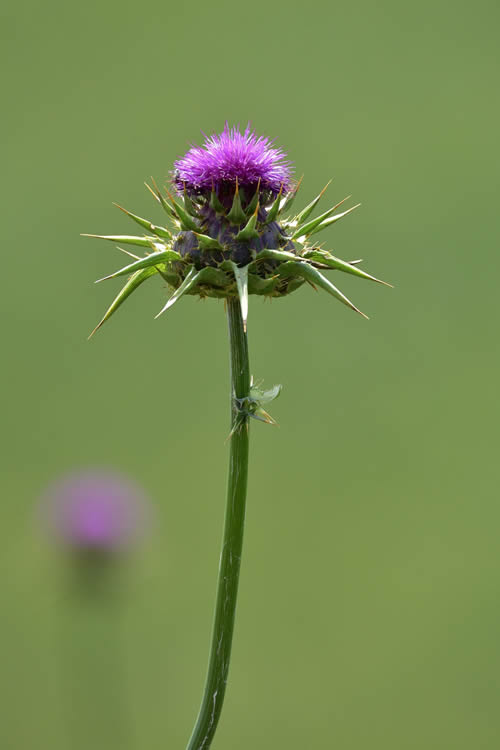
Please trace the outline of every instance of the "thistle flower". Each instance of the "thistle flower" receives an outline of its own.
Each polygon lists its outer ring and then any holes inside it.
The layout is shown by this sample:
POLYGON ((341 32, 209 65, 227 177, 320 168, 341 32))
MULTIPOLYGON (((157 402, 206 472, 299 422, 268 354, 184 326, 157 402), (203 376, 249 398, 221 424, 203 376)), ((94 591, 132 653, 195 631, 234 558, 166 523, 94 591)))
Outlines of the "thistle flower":
POLYGON ((154 183, 149 189, 168 217, 169 226, 160 226, 122 208, 125 213, 146 231, 141 235, 87 235, 145 249, 144 256, 133 255, 133 262, 104 278, 129 277, 94 331, 99 328, 144 281, 157 275, 166 281, 170 294, 158 316, 187 294, 225 299, 228 320, 231 364, 231 420, 228 492, 211 649, 206 684, 199 715, 187 750, 208 750, 219 720, 227 682, 235 614, 243 536, 248 468, 249 417, 273 424, 264 407, 279 395, 280 386, 265 390, 254 384, 250 376, 247 335, 248 298, 250 294, 272 297, 284 297, 307 283, 326 292, 349 308, 364 315, 325 275, 335 270, 385 284, 358 267, 359 261, 343 261, 315 241, 319 233, 351 213, 359 204, 339 210, 347 197, 314 218, 314 212, 326 189, 295 215, 290 212, 300 186, 292 180, 290 163, 283 152, 264 137, 258 137, 248 126, 243 133, 226 125, 221 134, 206 137, 202 147, 194 146, 177 161, 164 195, 154 183))
POLYGON ((310 203, 295 215, 288 215, 300 186, 292 181, 290 163, 281 149, 273 147, 267 138, 257 136, 248 126, 243 133, 226 125, 221 135, 207 136, 202 147, 194 146, 176 162, 165 196, 154 183, 149 189, 169 218, 169 226, 159 226, 120 207, 131 219, 147 231, 142 235, 85 235, 143 248, 146 255, 140 257, 124 250, 134 258, 133 262, 99 281, 128 275, 128 281, 116 297, 93 333, 104 324, 133 291, 149 278, 158 275, 166 281, 171 294, 158 315, 167 310, 185 294, 222 298, 239 297, 245 326, 249 294, 282 298, 307 282, 314 287, 322 289, 353 310, 364 315, 324 274, 335 270, 385 284, 357 266, 359 261, 343 261, 316 243, 316 235, 354 211, 360 204, 338 211, 348 198, 343 199, 315 218, 310 218, 327 187, 310 203))
POLYGON ((90 551, 112 552, 130 545, 140 535, 144 522, 144 498, 138 487, 122 477, 109 472, 89 473, 85 472, 66 477, 54 484, 46 494, 44 504, 49 526, 56 538, 66 546, 75 550, 90 551))
POLYGON ((282 187, 287 192, 291 185, 290 163, 281 149, 272 147, 268 138, 262 136, 258 138, 248 125, 243 134, 236 127, 230 128, 227 122, 222 134, 207 137, 202 147, 192 147, 182 158, 175 162, 175 183, 178 191, 182 194, 185 186, 190 195, 206 190, 210 191, 213 185, 219 186, 224 183, 234 190, 234 185, 237 179, 241 187, 249 186, 253 191, 259 182, 262 189, 277 194, 282 187))
POLYGON ((57 646, 62 684, 63 716, 68 734, 66 747, 93 747, 97 737, 116 738, 116 746, 127 748, 130 743, 130 698, 122 667, 126 660, 122 635, 123 601, 126 593, 124 555, 144 532, 148 515, 145 495, 138 486, 122 475, 109 471, 83 471, 66 476, 56 481, 44 493, 39 511, 39 517, 52 539, 58 542, 65 554, 62 568, 64 587, 57 612, 59 619, 57 646))

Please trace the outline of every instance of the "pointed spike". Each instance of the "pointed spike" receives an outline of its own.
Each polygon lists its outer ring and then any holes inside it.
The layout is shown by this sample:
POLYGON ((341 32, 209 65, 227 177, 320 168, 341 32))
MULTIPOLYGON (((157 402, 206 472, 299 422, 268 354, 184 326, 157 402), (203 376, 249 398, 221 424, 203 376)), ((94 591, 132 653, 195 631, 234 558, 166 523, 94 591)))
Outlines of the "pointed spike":
POLYGON ((167 302, 157 315, 155 316, 155 320, 195 285, 202 271, 199 271, 193 266, 188 272, 180 286, 176 289, 167 302))
POLYGON ((176 219, 175 213, 168 203, 166 202, 159 189, 153 177, 150 178, 153 184, 153 189, 146 183, 144 183, 148 189, 152 194, 157 201, 162 207, 171 219, 176 219))
POLYGON ((105 235, 83 234, 80 236, 109 240, 115 242, 121 242, 127 244, 136 245, 150 248, 157 241, 157 237, 143 237, 123 235, 105 235))
POLYGON ((261 178, 259 177, 256 190, 254 195, 252 199, 246 208, 245 212, 247 216, 251 216, 255 211, 260 201, 260 190, 261 178))
POLYGON ((166 228, 154 225, 150 221, 143 218, 130 212, 126 209, 114 202, 113 204, 139 225, 147 229, 157 235, 157 236, 170 239, 172 235, 166 228))
POLYGON ((331 216, 338 207, 352 196, 347 196, 321 215, 297 228, 291 238, 294 239, 312 234, 314 230, 321 231, 316 228, 323 224, 324 221, 331 216))
POLYGON ((216 213, 221 214, 225 214, 225 209, 223 205, 218 198, 214 187, 214 183, 212 179, 212 187, 210 201, 210 206, 216 213))
POLYGON ((235 238, 236 241, 247 241, 259 238, 259 234, 256 230, 256 226, 258 218, 259 204, 257 206, 253 214, 248 221, 244 228, 239 231, 235 238))
POLYGON ((224 247, 219 243, 217 239, 211 237, 197 232, 194 232, 198 240, 199 245, 201 250, 214 250, 223 251, 224 247))
POLYGON ((332 180, 329 181, 322 190, 317 197, 303 209, 293 220, 296 226, 303 224, 313 211, 316 206, 319 202, 329 185, 331 184, 332 180))
POLYGON ((324 221, 313 230, 309 232, 309 236, 321 231, 337 221, 348 215, 356 209, 362 205, 359 203, 343 212, 342 212, 324 220, 324 221))
POLYGON ((231 209, 227 216, 228 219, 231 223, 236 225, 241 224, 246 220, 246 216, 244 212, 242 207, 241 200, 239 192, 238 180, 236 179, 235 193, 231 209))
POLYGON ((140 285, 148 278, 158 272, 157 269, 153 267, 137 271, 127 282, 115 298, 101 320, 88 337, 89 340, 96 332, 111 316, 132 293, 140 285))
POLYGON ((186 188, 186 183, 183 183, 183 195, 185 207, 188 213, 194 218, 199 218, 199 215, 196 209, 195 205, 190 197, 188 196, 186 188))
POLYGON ((358 313, 366 319, 370 319, 362 312, 338 289, 325 277, 319 271, 303 261, 296 262, 289 262, 284 264, 278 268, 278 273, 283 277, 297 275, 314 284, 323 289, 347 306, 358 313))
POLYGON ((258 407, 255 411, 249 415, 251 417, 259 421, 275 426, 277 426, 277 423, 272 416, 261 407, 258 407))
POLYGON ((99 283, 116 277, 129 274, 142 269, 147 268, 168 262, 174 260, 180 260, 181 256, 173 250, 166 250, 153 253, 128 265, 116 272, 107 276, 97 280, 95 283, 99 283))
POLYGON ((135 260, 139 260, 142 258, 141 257, 136 255, 129 251, 117 245, 116 247, 122 252, 129 256, 130 257, 134 258, 135 260))
POLYGON ((392 288, 392 285, 375 277, 354 265, 335 257, 330 253, 326 251, 320 251, 314 248, 305 252, 303 257, 310 261, 314 261, 323 264, 323 268, 327 267, 333 269, 339 270, 356 276, 362 278, 376 282, 392 288))
POLYGON ((298 259, 296 255, 290 252, 273 249, 263 249, 256 254, 255 261, 256 263, 260 260, 276 260, 284 262, 289 261, 294 261, 298 259))
POLYGON ((182 229, 186 231, 198 231, 199 227, 181 204, 174 199, 172 195, 168 189, 165 189, 173 206, 176 214, 180 221, 182 229))
POLYGON ((226 274, 219 268, 207 266, 198 271, 194 266, 192 265, 183 282, 174 292, 167 302, 163 309, 154 317, 157 318, 177 301, 183 295, 190 292, 195 286, 206 284, 213 288, 214 287, 227 288, 229 279, 226 274))
POLYGON ((268 224, 274 221, 277 217, 280 212, 280 208, 282 192, 283 187, 281 184, 280 190, 276 198, 268 212, 265 223, 268 224))
POLYGON ((279 213, 281 213, 290 209, 301 186, 303 179, 304 175, 302 175, 298 181, 294 189, 284 197, 280 206, 279 213))

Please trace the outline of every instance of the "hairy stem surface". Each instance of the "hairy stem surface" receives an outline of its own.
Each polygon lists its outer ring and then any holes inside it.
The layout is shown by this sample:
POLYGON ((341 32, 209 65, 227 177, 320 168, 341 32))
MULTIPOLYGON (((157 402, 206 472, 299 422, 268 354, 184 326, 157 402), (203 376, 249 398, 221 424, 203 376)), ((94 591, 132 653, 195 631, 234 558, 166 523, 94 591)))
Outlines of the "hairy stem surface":
POLYGON ((238 298, 227 298, 227 311, 229 331, 231 383, 231 422, 230 455, 226 512, 220 561, 213 631, 208 670, 203 698, 197 721, 186 750, 207 750, 210 746, 217 727, 224 699, 231 652, 237 596, 244 527, 247 484, 249 440, 248 429, 248 417, 241 409, 241 400, 249 396, 250 378, 247 339, 238 298))

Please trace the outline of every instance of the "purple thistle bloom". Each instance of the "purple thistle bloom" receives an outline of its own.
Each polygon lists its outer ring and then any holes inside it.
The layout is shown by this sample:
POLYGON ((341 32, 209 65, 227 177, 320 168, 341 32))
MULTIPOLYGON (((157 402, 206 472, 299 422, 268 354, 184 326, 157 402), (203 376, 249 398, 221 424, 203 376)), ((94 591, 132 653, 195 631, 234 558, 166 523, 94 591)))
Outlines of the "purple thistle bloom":
POLYGON ((79 549, 110 551, 121 548, 134 541, 140 533, 144 524, 144 496, 140 489, 121 476, 111 473, 85 473, 70 476, 57 482, 46 494, 45 504, 51 531, 67 546, 79 549))
POLYGON ((286 155, 281 149, 272 147, 272 142, 266 136, 257 136, 248 124, 243 134, 238 127, 230 128, 226 121, 223 133, 204 137, 206 142, 200 147, 194 146, 180 159, 175 162, 174 181, 177 189, 182 192, 185 184, 188 192, 211 190, 212 186, 218 187, 222 184, 238 182, 240 186, 256 186, 260 179, 261 188, 276 194, 282 187, 284 192, 289 191, 291 184, 291 163, 286 159, 286 155))
POLYGON ((319 215, 314 214, 327 186, 309 203, 294 215, 290 213, 300 186, 292 180, 291 163, 284 152, 265 136, 258 136, 248 124, 243 132, 226 122, 222 133, 206 136, 202 146, 192 146, 184 156, 176 161, 171 176, 172 191, 166 189, 167 199, 154 182, 149 189, 166 214, 171 226, 161 226, 119 207, 125 214, 149 234, 138 236, 114 235, 87 235, 110 241, 146 247, 145 255, 101 280, 127 275, 128 280, 92 333, 99 329, 131 294, 150 277, 159 274, 166 281, 171 293, 157 317, 186 295, 240 300, 244 326, 248 316, 248 296, 283 297, 308 284, 323 290, 349 308, 366 317, 323 273, 331 269, 385 284, 358 266, 359 261, 347 262, 333 255, 318 242, 316 235, 352 213, 360 204, 338 210, 347 199, 340 200, 319 215))

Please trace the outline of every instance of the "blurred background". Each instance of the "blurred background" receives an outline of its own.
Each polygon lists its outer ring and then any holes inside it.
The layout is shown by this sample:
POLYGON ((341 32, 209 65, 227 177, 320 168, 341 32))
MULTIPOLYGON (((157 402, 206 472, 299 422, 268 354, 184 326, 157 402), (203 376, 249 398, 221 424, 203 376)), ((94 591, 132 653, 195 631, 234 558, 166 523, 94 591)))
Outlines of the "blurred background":
POLYGON ((368 322, 310 287, 271 303, 251 298, 249 325, 252 371, 267 384, 284 383, 284 392, 272 408, 279 428, 253 423, 247 524, 235 642, 226 705, 214 746, 218 750, 333 748, 493 750, 499 746, 500 584, 498 469, 498 372, 499 4, 492 2, 359 2, 352 4, 254 3, 50 2, 5 3, 1 9, 3 278, 1 544, 2 613, 0 628, 2 707, 0 746, 7 750, 184 748, 198 709, 207 661, 225 498, 228 422, 228 356, 223 303, 186 298, 158 320, 152 320, 167 298, 161 283, 147 283, 89 343, 89 334, 120 286, 118 281, 94 286, 93 281, 119 267, 123 259, 112 244, 81 238, 80 232, 127 233, 132 227, 111 201, 158 222, 163 217, 142 182, 166 179, 174 160, 205 132, 221 131, 226 118, 276 138, 294 161, 296 177, 304 173, 302 205, 332 177, 330 204, 350 193, 363 207, 321 236, 342 259, 365 258, 365 269, 395 284, 394 291, 342 275, 341 287, 372 319, 368 322), (143 488, 152 523, 130 554, 113 557, 113 575, 97 593, 79 596, 72 555, 45 535, 39 500, 59 477, 93 470, 112 471, 143 488))

